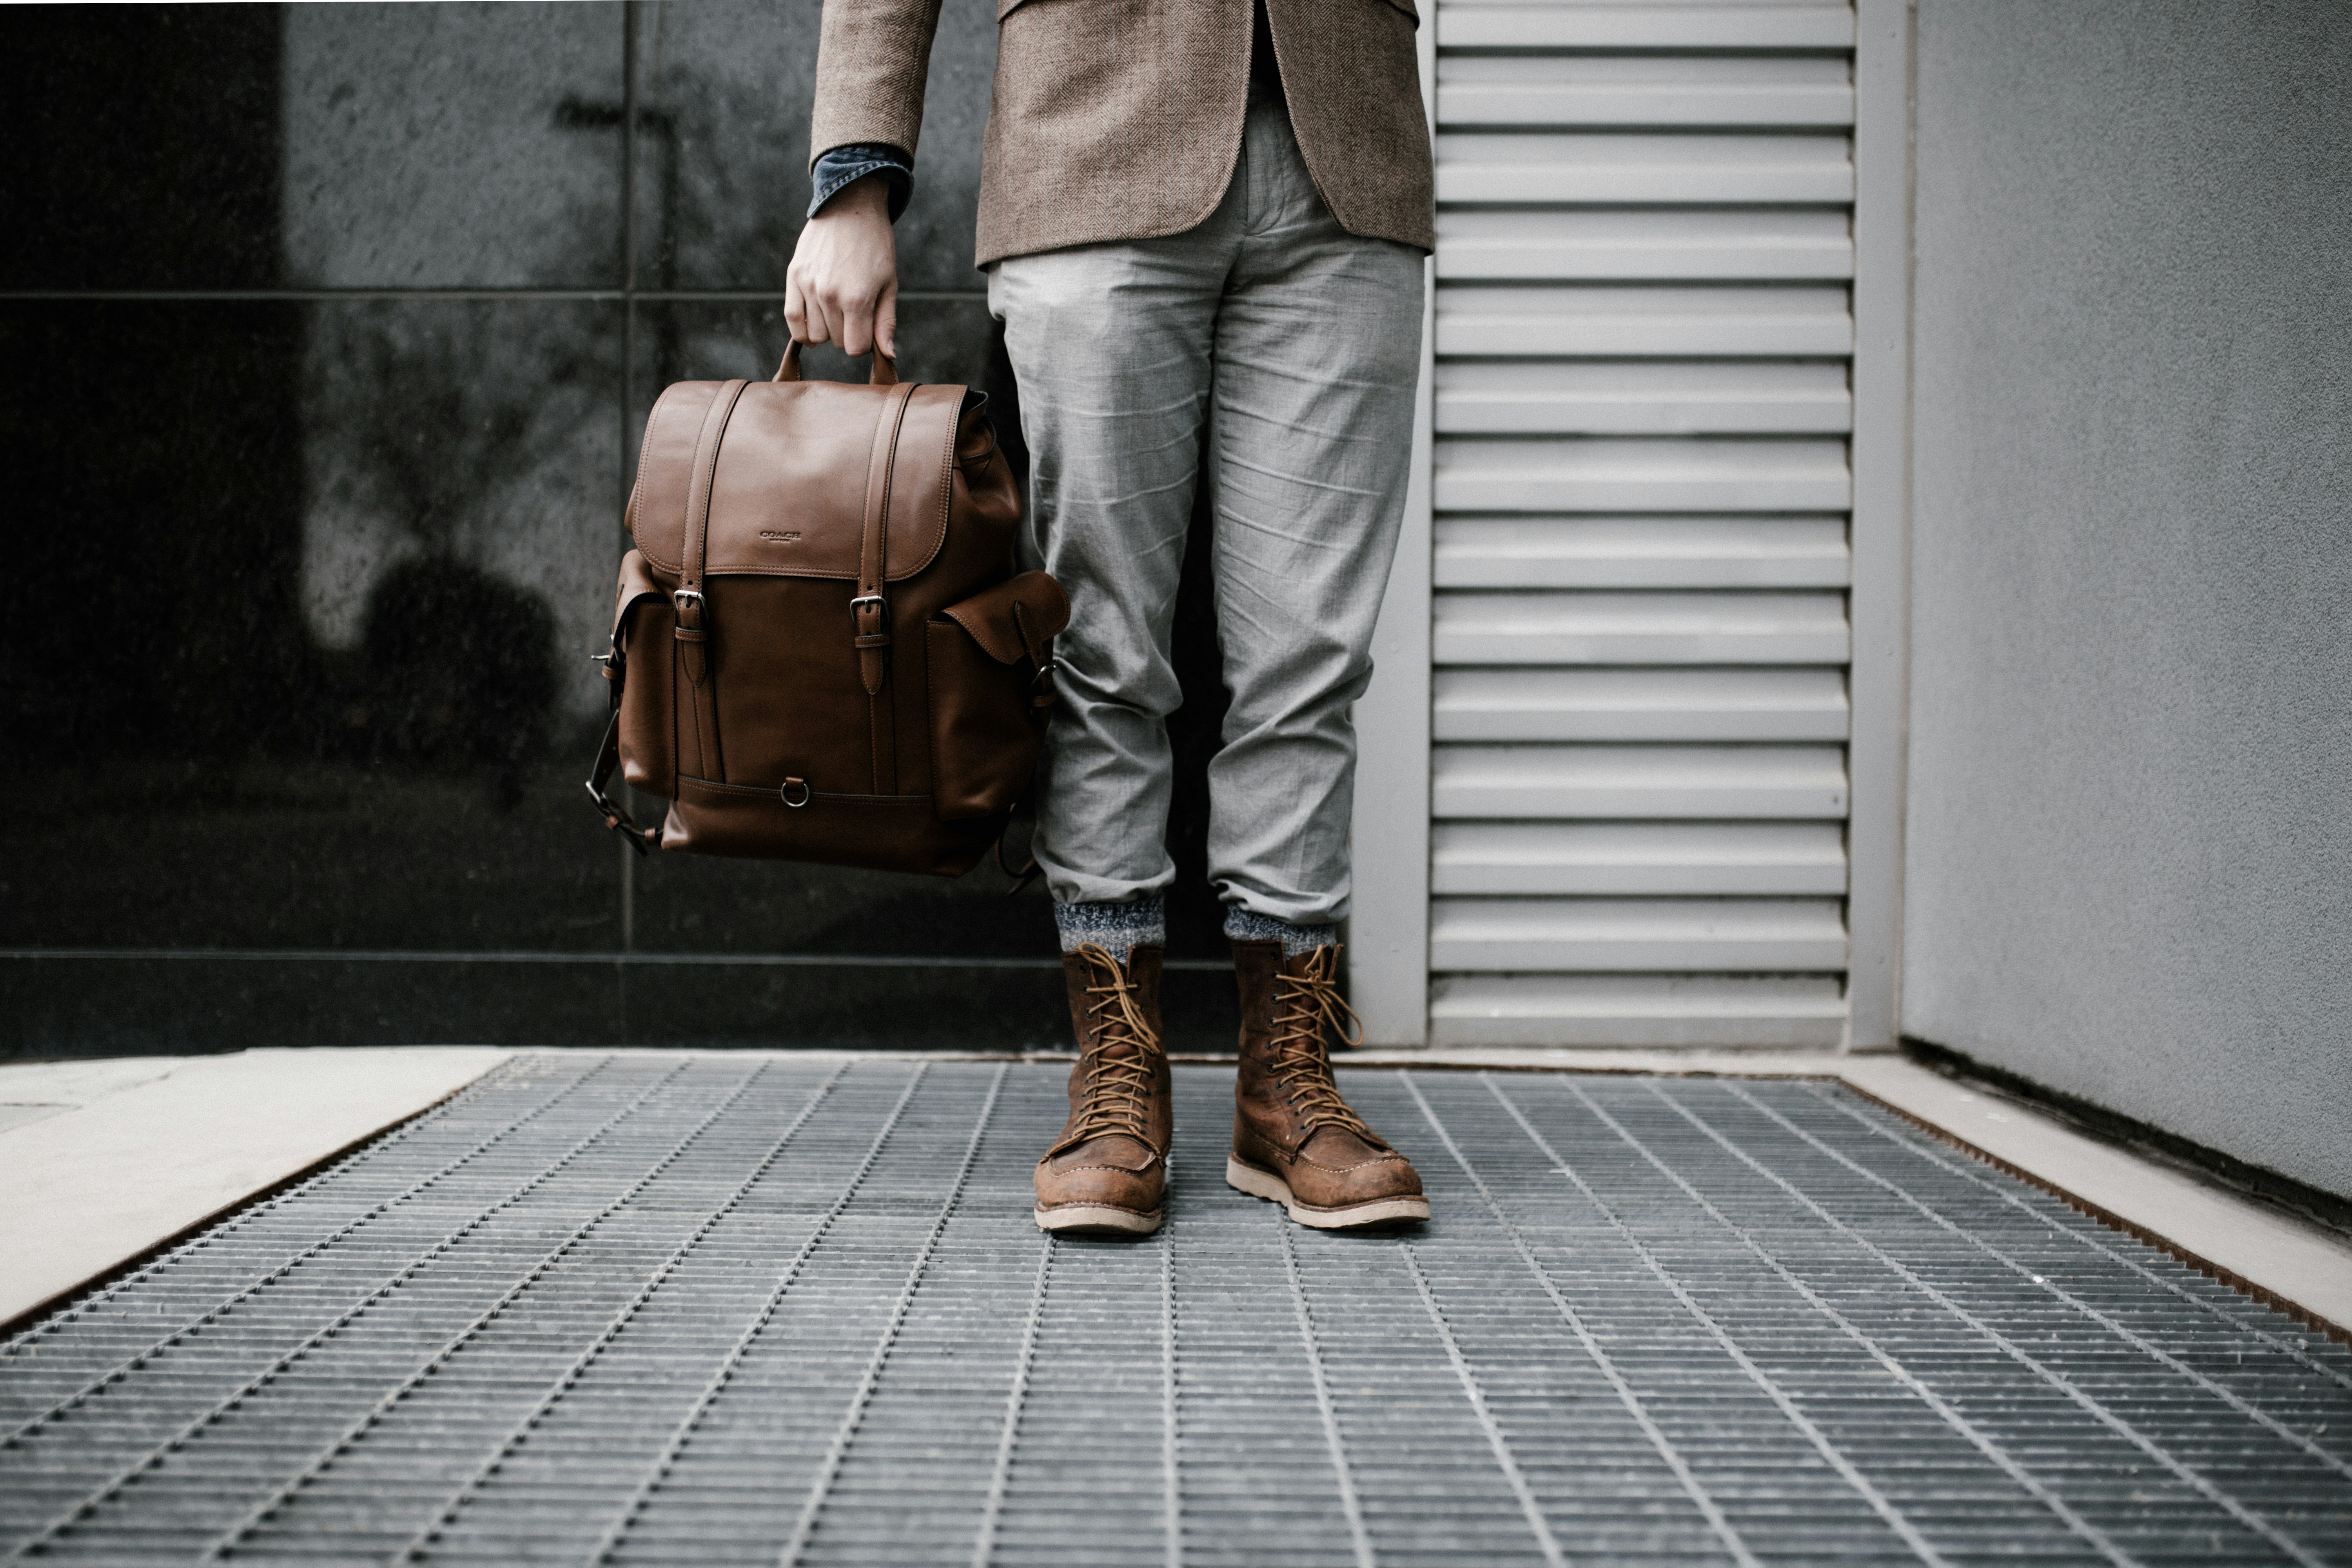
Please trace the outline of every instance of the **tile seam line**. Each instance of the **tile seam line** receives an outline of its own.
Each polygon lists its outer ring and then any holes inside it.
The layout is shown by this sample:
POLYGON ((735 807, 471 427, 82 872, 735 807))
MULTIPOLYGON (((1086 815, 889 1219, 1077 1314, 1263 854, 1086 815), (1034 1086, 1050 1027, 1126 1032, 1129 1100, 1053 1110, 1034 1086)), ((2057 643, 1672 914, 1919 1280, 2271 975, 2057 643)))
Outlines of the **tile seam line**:
POLYGON ((649 1498, 674 1468, 679 1455, 780 1305, 835 1224, 855 1197, 897 1128, 906 1106, 929 1072, 929 1063, 922 1063, 911 1073, 840 1197, 820 1219, 780 1276, 775 1286, 705 1384, 625 1504, 597 1539, 585 1562, 593 1566, 607 1561, 627 1534, 649 1498))
MULTIPOLYGON (((280 1259, 244 1288, 218 1300, 199 1316, 81 1386, 74 1394, 0 1436, 0 1452, 11 1447, 40 1426, 72 1410, 152 1357, 174 1346, 330 1247, 479 1158, 502 1139, 553 1108, 604 1070, 614 1058, 603 1058, 524 1113, 510 1120, 463 1154, 401 1191, 375 1204, 323 1237, 280 1259)), ((333 1168, 287 1178, 299 1185, 248 1197, 246 1207, 222 1224, 219 1235, 229 1236, 257 1214, 300 1195, 355 1161, 362 1150, 356 1144, 341 1156, 328 1156, 333 1168)), ((503 1075, 519 1058, 511 1058, 414 1117, 361 1141, 370 1154, 404 1140, 422 1121, 503 1075)), ((59 1326, 74 1321, 81 1310, 116 1293, 109 1289, 51 1321, 59 1326)), ((155 1263, 192 1249, 159 1243, 166 1251, 155 1263)), ((147 1272, 143 1268, 118 1281, 118 1286, 147 1272)))
POLYGON ((981 1144, 994 1114, 1011 1063, 1003 1063, 992 1075, 960 1166, 873 1350, 857 1387, 827 1450, 788 1541, 775 1559, 778 1568, 794 1568, 805 1553, 821 1515, 860 1426, 941 1237, 962 1196, 981 1144))
MULTIPOLYGON (((1980 1251, 2106 1331, 2234 1411, 2352 1482, 2352 1462, 2330 1452, 2233 1391, 2205 1375, 2114 1317, 2072 1293, 1963 1226, 1900 1185, 1830 1147, 1773 1110, 1735 1088, 1728 1092, 1802 1140, 1907 1204, 1943 1230, 1964 1238, 1980 1251)), ((1729 1149, 1735 1146, 1689 1110, 1652 1086, 1651 1092, 1667 1102, 1729 1149)))
MULTIPOLYGON (((527 302, 693 303, 782 303, 784 290, 676 289, 653 290, 621 288, 547 288, 516 287, 379 288, 358 286, 348 288, 306 288, 230 289, 0 290, 0 303, 71 302, 286 303, 519 301, 527 302)), ((898 299, 923 302, 987 300, 985 289, 940 290, 901 290, 898 299)))
MULTIPOLYGON (((2093 1237, 2067 1227, 2016 1194, 1998 1187, 1932 1147, 1903 1139, 1888 1129, 1809 1084, 1812 1097, 1858 1122, 1875 1136, 1992 1194, 2058 1235, 2095 1251, 2214 1317, 2234 1332, 2249 1332, 2314 1373, 2352 1390, 2352 1375, 2314 1360, 2305 1350, 2272 1333, 2231 1317, 2220 1304, 2158 1274, 2093 1237)), ((2332 1337, 2333 1326, 2308 1321, 2308 1313, 2283 1303, 2275 1296, 2165 1244, 2068 1193, 1862 1090, 1854 1089, 1856 1097, 1875 1103, 1906 1124, 2062 1201, 2084 1215, 2165 1252, 2221 1283, 2332 1337)))
MULTIPOLYGON (((2055 1197, 2101 1225, 2145 1243, 2203 1274, 2347 1347, 2352 1347, 2352 1324, 2342 1324, 2171 1238, 2149 1225, 2127 1218, 2021 1164, 1992 1152, 1921 1114, 1898 1106, 1842 1076, 1832 1074, 1843 1088, 1938 1141, 2055 1197)), ((2138 1157, 2098 1140, 2087 1140, 2098 1147, 2135 1160, 2138 1157)))
POLYGON ((1674 1447, 1580 1314, 1569 1303, 1459 1146, 1409 1072, 1398 1075, 1437 1135, 1474 1184, 1520 1257, 1625 1409, 1739 1568, 1761 1568, 1759 1562, 1715 1498, 1700 1484, 1686 1458, 1674 1447))
MULTIPOLYGON (((1850 1338, 1944 1423, 2055 1517, 2067 1530, 2117 1568, 2142 1568, 2140 1563, 2082 1515, 1997 1441, 1969 1420, 1922 1377, 1863 1331, 1720 1208, 1606 1110, 1579 1090, 1579 1099, 1620 1139, 1670 1181, 1810 1305, 1850 1338)), ((1654 1085, 1643 1086, 1666 1100, 1654 1085)))
MULTIPOLYGON (((484 1221, 478 1217, 451 1234, 451 1241, 431 1249, 359 1301, 271 1362, 264 1371, 180 1427, 130 1465, 118 1470, 94 1492, 89 1493, 11 1547, 0 1563, 20 1561, 36 1552, 136 1482, 140 1477, 201 1435, 228 1411, 237 1408, 277 1376, 394 1290, 460 1237, 484 1221)), ((572 1237, 544 1255, 510 1296, 536 1279, 544 1269, 662 1172, 710 1124, 707 1119, 633 1184, 573 1232, 572 1237)), ((652 1093, 651 1089, 521 1191, 526 1191, 566 1163, 652 1093)), ((665 1082, 684 1068, 682 1064, 657 1082, 665 1082)))
MULTIPOLYGON (((326 1177, 381 1139, 403 1137, 417 1125, 512 1068, 512 1058, 413 1113, 379 1126, 271 1183, 234 1198, 110 1267, 52 1295, 0 1322, 0 1356, 9 1355, 45 1327, 41 1320, 56 1312, 59 1321, 68 1321, 60 1309, 95 1305, 202 1236, 212 1226, 240 1219, 247 1212, 268 1206, 326 1177)), ((16 1433, 0 1445, 3 1449, 23 1434, 16 1433)))
MULTIPOLYGON (((394 1555, 396 1563, 422 1558, 468 1501, 527 1439, 530 1431, 551 1415, 695 1250, 730 1215, 772 1167, 828 1099, 853 1065, 844 1061, 814 1087, 803 1106, 747 1177, 698 1223, 594 1340, 578 1354, 522 1419, 511 1426, 502 1441, 394 1555)), ((215 1542, 208 1554, 215 1559, 228 1555, 260 1524, 262 1516, 250 1516, 243 1526, 215 1542)), ((746 1080, 746 1089, 764 1072, 772 1060, 746 1080)))
POLYGON ((1894 1256, 1832 1215, 1785 1178, 1770 1171, 1689 1110, 1660 1093, 1660 1098, 1728 1151, 1798 1200, 1832 1231, 1844 1237, 1890 1272, 1972 1329, 2011 1358, 2037 1374, 2052 1390, 2065 1396, 2207 1499, 2249 1531, 2305 1568, 2323 1568, 2323 1563, 2285 1531, 2199 1469, 2150 1437, 2069 1378, 2063 1376, 2023 1349, 2014 1340, 1960 1304, 1894 1256))
MULTIPOLYGON (((904 954, 746 953, 661 952, 641 949, 623 951, 491 950, 474 952, 441 950, 325 949, 0 948, 0 962, 61 961, 405 963, 601 965, 626 968, 683 967, 825 967, 1060 970, 1057 957, 936 957, 904 954)), ((1166 970, 1215 972, 1231 970, 1230 959, 1172 959, 1162 963, 1166 970)))
POLYGON ((1770 1401, 1856 1496, 1918 1560, 1936 1568, 1956 1568, 1892 1500, 1888 1499, 1797 1405, 1793 1397, 1750 1357, 1675 1276, 1671 1273, 1615 1209, 1605 1202, 1526 1117, 1523 1111, 1489 1080, 1485 1085, 1559 1175, 1570 1181, 1684 1308, 1706 1330, 1739 1369, 1770 1401))

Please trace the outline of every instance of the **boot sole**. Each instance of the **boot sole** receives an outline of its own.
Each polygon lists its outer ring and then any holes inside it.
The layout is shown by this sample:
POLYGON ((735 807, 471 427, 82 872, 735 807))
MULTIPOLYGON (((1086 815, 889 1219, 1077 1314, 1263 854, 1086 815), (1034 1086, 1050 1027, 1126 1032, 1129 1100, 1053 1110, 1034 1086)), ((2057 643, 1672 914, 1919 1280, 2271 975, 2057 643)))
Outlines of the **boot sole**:
POLYGON ((1048 1209, 1041 1205, 1032 1211, 1039 1228, 1054 1233, 1069 1232, 1132 1235, 1150 1235, 1161 1226, 1163 1210, 1145 1214, 1108 1205, 1074 1205, 1048 1209))
POLYGON ((1417 1195, 1381 1199, 1339 1207, 1318 1207, 1299 1202, 1281 1176, 1229 1155, 1226 1170, 1227 1184, 1247 1194, 1284 1205, 1293 1221, 1313 1228, 1343 1229, 1429 1219, 1431 1212, 1426 1197, 1417 1195))

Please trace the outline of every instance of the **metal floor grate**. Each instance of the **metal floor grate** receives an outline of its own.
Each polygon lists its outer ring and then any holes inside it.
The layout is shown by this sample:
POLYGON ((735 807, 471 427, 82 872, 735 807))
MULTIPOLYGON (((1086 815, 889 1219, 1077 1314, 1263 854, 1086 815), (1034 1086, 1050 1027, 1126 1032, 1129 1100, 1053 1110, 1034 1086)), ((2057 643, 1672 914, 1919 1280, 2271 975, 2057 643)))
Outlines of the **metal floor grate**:
POLYGON ((2352 1563, 2352 1355, 2288 1320, 1929 1140, 1844 1090, 1815 1083, 1361 1070, 1345 1075, 1350 1099, 1420 1164, 1438 1214, 1420 1234, 1345 1237, 1303 1230, 1221 1182, 1230 1069, 1179 1068, 1177 1178, 1169 1227, 1141 1243, 1047 1239, 1029 1220, 1030 1167, 1062 1118, 1059 1065, 562 1056, 520 1058, 455 1101, 0 1347, 0 1560, 716 1563, 2352 1563))

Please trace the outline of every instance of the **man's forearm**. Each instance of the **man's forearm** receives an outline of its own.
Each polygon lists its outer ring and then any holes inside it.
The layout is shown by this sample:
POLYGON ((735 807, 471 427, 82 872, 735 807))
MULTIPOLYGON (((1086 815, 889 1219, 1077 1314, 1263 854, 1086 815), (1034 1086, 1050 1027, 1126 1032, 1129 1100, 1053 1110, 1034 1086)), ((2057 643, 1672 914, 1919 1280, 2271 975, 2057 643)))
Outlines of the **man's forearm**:
POLYGON ((939 17, 940 0, 826 0, 822 17, 811 135, 812 163, 827 150, 853 145, 883 146, 902 150, 910 158, 918 151, 930 52, 939 17))

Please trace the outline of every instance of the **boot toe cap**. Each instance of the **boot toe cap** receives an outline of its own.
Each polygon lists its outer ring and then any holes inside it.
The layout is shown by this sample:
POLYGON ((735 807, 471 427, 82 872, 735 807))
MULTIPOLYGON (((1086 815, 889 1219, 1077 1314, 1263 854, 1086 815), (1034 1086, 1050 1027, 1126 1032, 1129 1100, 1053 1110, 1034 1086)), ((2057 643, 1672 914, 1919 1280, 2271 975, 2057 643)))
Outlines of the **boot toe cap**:
POLYGON ((1166 1165, 1160 1155, 1136 1139, 1115 1137, 1095 1141, 1039 1162, 1034 1181, 1040 1211, 1071 1207, 1110 1207, 1139 1214, 1158 1214, 1163 1202, 1166 1165))

